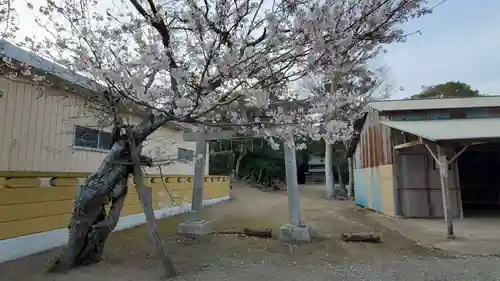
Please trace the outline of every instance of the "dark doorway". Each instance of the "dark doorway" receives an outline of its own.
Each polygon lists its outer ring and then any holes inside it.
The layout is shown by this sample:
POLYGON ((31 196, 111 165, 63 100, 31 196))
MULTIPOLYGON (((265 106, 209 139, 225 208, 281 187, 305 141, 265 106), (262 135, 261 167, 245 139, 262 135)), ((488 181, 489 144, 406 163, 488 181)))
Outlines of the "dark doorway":
POLYGON ((463 211, 465 217, 478 216, 500 216, 500 143, 489 143, 487 144, 480 144, 469 147, 463 154, 457 158, 463 211))
POLYGON ((298 172, 297 170, 298 175, 297 176, 299 185, 300 184, 305 184, 306 182, 306 174, 308 171, 308 167, 307 162, 303 162, 305 163, 301 163, 298 167, 298 172))

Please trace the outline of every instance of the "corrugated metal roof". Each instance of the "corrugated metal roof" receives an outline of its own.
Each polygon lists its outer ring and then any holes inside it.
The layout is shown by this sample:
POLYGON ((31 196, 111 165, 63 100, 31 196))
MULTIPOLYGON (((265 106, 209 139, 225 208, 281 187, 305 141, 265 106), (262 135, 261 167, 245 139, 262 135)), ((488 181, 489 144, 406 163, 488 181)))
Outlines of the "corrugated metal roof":
POLYGON ((34 53, 13 44, 2 38, 0 40, 0 54, 28 65, 34 68, 56 76, 61 79, 92 91, 98 91, 98 84, 89 79, 58 64, 42 57, 34 53))
POLYGON ((419 136, 426 139, 434 141, 447 140, 472 139, 483 139, 500 138, 500 118, 476 118, 474 119, 452 119, 432 120, 410 121, 381 121, 381 123, 390 127, 419 136))
POLYGON ((500 107, 500 96, 482 96, 484 97, 462 98, 431 99, 413 100, 398 100, 378 101, 370 102, 369 107, 378 111, 389 111, 412 110, 423 110, 438 109, 461 108, 495 107, 500 107))

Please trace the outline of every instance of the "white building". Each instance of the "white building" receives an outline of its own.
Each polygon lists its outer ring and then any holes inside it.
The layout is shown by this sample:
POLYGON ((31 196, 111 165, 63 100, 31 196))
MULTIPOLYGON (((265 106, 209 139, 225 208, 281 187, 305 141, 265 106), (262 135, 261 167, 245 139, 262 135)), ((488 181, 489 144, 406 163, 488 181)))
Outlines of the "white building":
POLYGON ((314 155, 311 154, 309 157, 308 166, 308 171, 306 174, 306 184, 312 184, 321 183, 321 184, 325 183, 325 171, 324 156, 314 155))
MULTIPOLYGON (((57 87, 41 87, 25 77, 8 78, 4 75, 0 75, 0 171, 83 172, 94 172, 105 156, 111 141, 110 127, 98 128, 97 121, 90 112, 82 96, 90 89, 81 83, 84 78, 64 68, 14 45, 4 40, 0 40, 0 57, 6 57, 33 67, 33 71, 39 71, 43 73, 50 73, 51 80, 58 80, 60 84, 69 85, 68 90, 57 87)), ((169 123, 156 131, 147 140, 143 152, 155 153, 160 152, 173 158, 186 159, 191 157, 194 153, 195 142, 186 142, 182 140, 183 124, 169 123)), ((170 174, 193 174, 193 166, 191 162, 180 162, 169 166, 162 172, 170 174)), ((140 115, 132 114, 127 117, 132 124, 142 121, 140 115)), ((208 156, 207 158, 206 173, 208 173, 208 156)), ((148 172, 157 173, 155 170, 148 172)))

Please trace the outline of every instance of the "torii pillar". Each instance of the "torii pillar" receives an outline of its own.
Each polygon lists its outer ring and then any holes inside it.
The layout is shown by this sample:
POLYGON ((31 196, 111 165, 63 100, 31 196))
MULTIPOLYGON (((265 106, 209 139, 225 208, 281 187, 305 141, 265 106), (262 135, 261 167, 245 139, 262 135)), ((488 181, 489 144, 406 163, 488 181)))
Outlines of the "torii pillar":
MULTIPOLYGON (((180 234, 201 236, 211 233, 212 229, 210 221, 202 220, 201 215, 203 196, 204 175, 206 159, 206 142, 212 140, 247 138, 255 138, 261 136, 238 136, 234 131, 221 131, 208 134, 203 132, 186 133, 183 137, 184 141, 196 141, 195 163, 191 215, 189 219, 179 225, 178 232, 180 234)), ((303 223, 300 216, 300 193, 297 178, 296 151, 293 136, 290 136, 285 139, 284 146, 284 150, 286 169, 286 180, 288 196, 289 219, 289 223, 282 225, 280 229, 280 239, 287 241, 311 241, 311 227, 303 223)))
POLYGON ((196 141, 195 155, 193 160, 195 164, 194 169, 194 176, 192 193, 191 212, 187 221, 181 223, 178 228, 177 233, 184 235, 203 236, 212 232, 211 222, 201 218, 201 212, 203 205, 203 190, 205 178, 205 168, 207 149, 206 151, 207 141, 212 140, 229 138, 233 136, 233 132, 224 131, 208 134, 200 132, 187 133, 183 135, 183 141, 196 141))
POLYGON ((297 177, 296 150, 293 135, 285 136, 284 146, 284 150, 286 174, 286 182, 288 197, 289 219, 289 223, 285 224, 280 227, 280 239, 287 241, 305 241, 310 242, 312 239, 312 234, 311 227, 302 222, 300 214, 300 192, 297 177))

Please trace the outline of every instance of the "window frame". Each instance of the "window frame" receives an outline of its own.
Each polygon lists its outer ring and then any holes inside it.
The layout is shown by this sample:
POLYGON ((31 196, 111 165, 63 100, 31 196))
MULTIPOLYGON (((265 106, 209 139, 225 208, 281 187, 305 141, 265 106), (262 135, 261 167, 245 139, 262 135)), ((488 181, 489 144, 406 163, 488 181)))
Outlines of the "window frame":
POLYGON ((99 152, 109 152, 111 148, 102 148, 100 147, 102 142, 101 143, 102 134, 108 134, 111 140, 112 136, 111 132, 104 131, 103 129, 97 129, 83 125, 74 125, 73 136, 73 148, 77 150, 83 150, 99 152), (83 128, 89 130, 97 131, 97 147, 92 147, 77 145, 77 132, 78 128, 83 128))
POLYGON ((195 151, 191 149, 181 148, 183 147, 178 147, 177 150, 177 157, 179 161, 194 161, 195 151), (185 151, 184 153, 188 151, 191 153, 191 159, 187 159, 190 157, 184 157, 182 158, 180 157, 181 153, 179 152, 184 151, 185 151))

